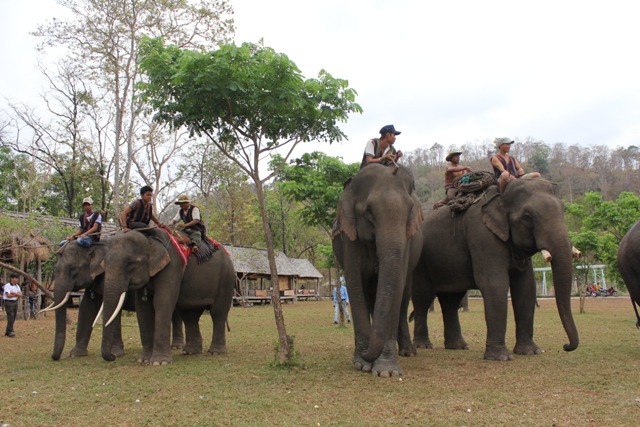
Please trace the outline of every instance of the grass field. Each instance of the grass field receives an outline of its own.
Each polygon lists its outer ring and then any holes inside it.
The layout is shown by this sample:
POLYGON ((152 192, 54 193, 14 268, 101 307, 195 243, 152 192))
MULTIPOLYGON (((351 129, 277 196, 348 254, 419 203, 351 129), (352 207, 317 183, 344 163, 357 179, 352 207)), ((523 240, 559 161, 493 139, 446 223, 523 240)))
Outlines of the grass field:
MULTIPOLYGON (((380 379, 356 370, 350 362, 353 346, 352 325, 342 328, 332 324, 333 310, 331 301, 305 302, 284 305, 288 334, 293 335, 303 366, 288 371, 272 368, 276 335, 272 307, 232 308, 229 321, 232 331, 227 335, 228 354, 223 356, 183 356, 175 350, 173 365, 161 367, 142 366, 135 362, 141 347, 135 317, 122 318, 127 354, 113 363, 104 362, 99 354, 100 328, 96 327, 88 358, 50 360, 54 331, 53 316, 16 323, 17 339, 0 338, 0 424, 12 426, 306 426, 384 426, 388 425, 447 426, 636 426, 640 424, 640 333, 635 326, 635 317, 629 298, 588 298, 585 314, 578 314, 578 300, 572 302, 581 342, 577 350, 568 354, 561 349, 567 340, 558 317, 554 300, 543 300, 536 314, 535 339, 546 352, 536 356, 516 356, 513 362, 483 361, 485 330, 482 301, 471 300, 471 313, 461 313, 463 331, 470 351, 443 350, 442 324, 439 309, 429 320, 435 350, 419 350, 417 357, 400 359, 405 375, 401 378, 380 379)), ((200 320, 208 349, 212 325, 208 315, 200 320)), ((65 354, 73 347, 76 325, 69 326, 65 354)), ((508 347, 514 346, 514 324, 511 316, 507 334, 508 347)))

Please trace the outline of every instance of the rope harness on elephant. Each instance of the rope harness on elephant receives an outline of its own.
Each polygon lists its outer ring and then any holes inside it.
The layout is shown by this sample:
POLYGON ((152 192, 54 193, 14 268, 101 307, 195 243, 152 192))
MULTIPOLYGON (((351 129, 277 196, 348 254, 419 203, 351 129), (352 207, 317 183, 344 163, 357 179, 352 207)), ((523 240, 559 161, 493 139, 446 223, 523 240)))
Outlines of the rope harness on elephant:
POLYGON ((446 204, 452 212, 459 212, 467 210, 470 206, 479 201, 486 193, 489 187, 495 184, 495 176, 490 172, 482 171, 466 174, 455 179, 453 187, 457 189, 457 193, 455 197, 446 204))

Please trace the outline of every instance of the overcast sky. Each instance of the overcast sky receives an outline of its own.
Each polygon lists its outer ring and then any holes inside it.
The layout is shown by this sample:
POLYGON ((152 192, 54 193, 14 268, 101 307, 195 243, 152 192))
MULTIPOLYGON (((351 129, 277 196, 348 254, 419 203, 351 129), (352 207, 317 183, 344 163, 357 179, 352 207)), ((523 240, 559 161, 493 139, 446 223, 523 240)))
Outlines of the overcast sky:
MULTIPOLYGON (((640 145, 640 57, 638 53, 640 1, 532 1, 328 0, 318 1, 288 0, 232 0, 235 10, 236 42, 263 40, 266 45, 286 54, 296 63, 306 77, 314 77, 324 68, 335 77, 344 78, 359 94, 357 101, 364 109, 363 115, 353 115, 342 128, 350 139, 336 146, 305 144, 295 154, 320 149, 332 155, 339 155, 349 162, 360 162, 366 139, 376 136, 382 125, 393 124, 402 133, 396 141, 396 148, 406 151, 438 142, 446 147, 499 136, 534 137, 550 144, 557 142, 586 145, 604 144, 610 147, 640 145)), ((3 60, 0 94, 13 100, 26 102, 35 97, 43 85, 36 70, 35 38, 27 34, 39 24, 59 14, 53 0, 0 0, 0 53, 3 60)))

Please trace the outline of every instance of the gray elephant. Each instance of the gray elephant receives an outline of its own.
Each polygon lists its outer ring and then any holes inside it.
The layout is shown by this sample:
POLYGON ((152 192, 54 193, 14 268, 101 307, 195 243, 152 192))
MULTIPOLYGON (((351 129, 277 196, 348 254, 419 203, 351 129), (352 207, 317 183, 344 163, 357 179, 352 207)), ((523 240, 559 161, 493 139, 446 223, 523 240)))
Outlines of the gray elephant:
MULTIPOLYGON (((97 315, 102 303, 102 292, 104 277, 104 269, 102 262, 108 250, 108 240, 92 244, 89 248, 85 248, 73 242, 66 245, 59 253, 54 272, 54 298, 53 305, 44 310, 55 310, 56 326, 52 359, 59 360, 65 345, 66 333, 67 302, 70 297, 70 293, 85 290, 86 294, 80 304, 78 315, 78 325, 76 333, 76 344, 70 353, 70 357, 79 357, 88 355, 87 347, 91 336, 93 322, 97 315)), ((113 342, 113 353, 119 356, 124 354, 123 342, 120 333, 120 324, 118 318, 116 326, 118 332, 113 342)))
POLYGON ((505 340, 507 317, 508 295, 510 290, 516 325, 516 343, 513 351, 517 354, 536 354, 542 351, 533 340, 533 326, 536 297, 535 280, 530 256, 542 250, 551 260, 557 306, 561 320, 570 342, 563 347, 567 352, 577 348, 579 341, 570 306, 570 297, 572 274, 572 247, 564 221, 564 206, 554 194, 550 182, 538 179, 510 180, 502 196, 493 185, 485 195, 463 212, 453 213, 445 207, 428 213, 421 227, 424 245, 419 263, 415 270, 412 298, 414 309, 414 345, 419 348, 432 348, 427 326, 427 311, 437 293, 443 312, 445 347, 449 349, 465 349, 469 347, 462 337, 458 315, 459 304, 468 289, 479 289, 483 296, 487 329, 485 360, 512 360, 513 356, 506 347, 505 340))
POLYGON ((111 351, 116 330, 110 322, 120 310, 124 294, 128 291, 135 291, 136 310, 143 350, 138 361, 157 365, 171 363, 172 359, 169 338, 172 311, 176 308, 185 324, 186 343, 182 354, 198 354, 202 352, 202 338, 199 327, 199 319, 206 308, 210 311, 214 327, 211 346, 208 351, 212 354, 222 354, 227 352, 226 344, 225 325, 232 302, 235 280, 235 271, 229 255, 223 250, 216 251, 210 260, 198 266, 196 256, 191 256, 185 268, 179 253, 174 247, 165 232, 157 229, 144 232, 133 231, 112 237, 111 248, 105 258, 104 323, 102 349, 103 358, 108 361, 114 360, 115 356, 111 351))
MULTIPOLYGON (((88 346, 92 332, 94 320, 97 316, 103 301, 104 271, 104 258, 109 248, 110 239, 104 239, 100 242, 94 243, 88 248, 83 247, 72 242, 64 247, 59 253, 54 272, 54 300, 51 306, 44 310, 50 311, 55 309, 56 323, 56 329, 52 359, 59 360, 65 344, 66 334, 67 301, 70 297, 70 293, 84 290, 85 294, 80 303, 76 334, 76 344, 70 352, 69 357, 80 357, 88 355, 88 346)), ((176 312, 172 318, 173 330, 173 338, 172 347, 181 349, 184 345, 184 335, 182 329, 182 321, 176 312)), ((124 344, 121 336, 120 317, 115 318, 114 338, 112 344, 112 354, 119 357, 124 355, 124 344)), ((128 298, 124 309, 133 311, 135 307, 133 298, 128 298)))
POLYGON ((629 293, 637 319, 636 327, 640 328, 640 316, 636 305, 640 305, 640 222, 636 222, 623 238, 620 244, 618 252, 618 268, 629 293))
POLYGON ((423 236, 418 232, 423 216, 411 173, 404 167, 396 168, 373 164, 364 168, 346 185, 339 202, 336 225, 339 225, 332 242, 334 252, 343 270, 351 304, 355 338, 355 349, 352 360, 357 368, 384 377, 403 374, 396 355, 408 356, 415 355, 416 351, 411 342, 407 319, 407 310, 410 297, 411 273, 418 260, 423 236))

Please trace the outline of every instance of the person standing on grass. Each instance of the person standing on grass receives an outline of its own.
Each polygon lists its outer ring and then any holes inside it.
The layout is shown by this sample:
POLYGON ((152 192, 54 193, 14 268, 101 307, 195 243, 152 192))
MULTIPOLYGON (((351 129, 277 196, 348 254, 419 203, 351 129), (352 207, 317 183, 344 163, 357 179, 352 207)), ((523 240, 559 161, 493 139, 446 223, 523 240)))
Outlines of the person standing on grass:
POLYGON ((344 285, 339 285, 340 289, 340 302, 338 299, 337 288, 339 287, 334 288, 333 292, 334 308, 334 324, 338 324, 339 314, 339 309, 340 311, 339 305, 341 302, 343 309, 344 313, 346 314, 348 323, 352 320, 350 314, 348 310, 349 300, 347 290, 344 285))
POLYGON ((7 323, 5 335, 12 338, 16 336, 13 327, 17 312, 18 298, 22 296, 21 290, 19 284, 19 275, 13 272, 10 276, 10 282, 4 285, 3 290, 3 300, 7 317, 7 323))

